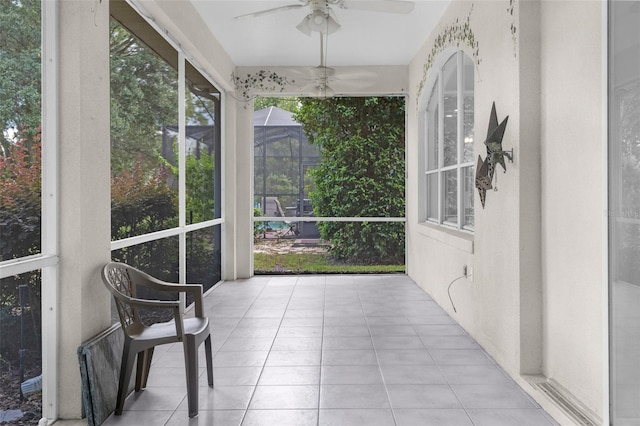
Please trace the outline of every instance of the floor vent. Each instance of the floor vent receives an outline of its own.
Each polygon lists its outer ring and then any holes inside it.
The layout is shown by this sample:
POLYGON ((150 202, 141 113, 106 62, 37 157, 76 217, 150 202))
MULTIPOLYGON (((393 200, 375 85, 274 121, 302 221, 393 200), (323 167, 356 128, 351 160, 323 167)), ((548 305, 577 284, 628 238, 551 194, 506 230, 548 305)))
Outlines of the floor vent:
POLYGON ((567 416, 574 420, 577 425, 592 426, 599 426, 600 422, 594 420, 595 415, 591 414, 587 409, 582 407, 570 398, 566 396, 566 393, 561 391, 558 386, 551 381, 545 381, 536 384, 535 386, 558 406, 564 411, 567 416))

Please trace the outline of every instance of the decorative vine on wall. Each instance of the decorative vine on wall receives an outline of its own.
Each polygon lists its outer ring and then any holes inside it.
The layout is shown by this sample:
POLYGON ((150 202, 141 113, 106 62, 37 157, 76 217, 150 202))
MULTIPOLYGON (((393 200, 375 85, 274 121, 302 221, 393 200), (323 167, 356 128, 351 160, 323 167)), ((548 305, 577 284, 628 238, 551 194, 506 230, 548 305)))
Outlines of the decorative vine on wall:
POLYGON ((287 85, 295 83, 295 80, 290 80, 285 76, 279 76, 276 72, 265 70, 260 70, 252 74, 247 74, 244 78, 236 75, 234 71, 231 78, 237 93, 239 93, 241 99, 247 101, 252 99, 252 91, 258 89, 264 92, 273 92, 277 91, 282 92, 287 85))
MULTIPOLYGON (((458 18, 453 24, 445 26, 436 38, 423 66, 423 76, 417 87, 417 93, 416 104, 418 104, 428 76, 429 71, 439 54, 447 48, 455 46, 459 48, 462 45, 467 46, 471 51, 476 66, 480 66, 481 60, 479 57, 479 44, 471 27, 470 20, 474 5, 472 4, 468 15, 462 23, 458 18)), ((517 0, 509 0, 509 5, 506 10, 511 17, 510 32, 513 41, 514 49, 514 57, 517 57, 517 41, 518 33, 515 16, 516 10, 517 0)))
POLYGON ((447 48, 455 46, 458 47, 462 45, 467 46, 471 51, 475 64, 479 65, 481 61, 479 57, 479 44, 471 27, 470 20, 473 9, 473 3, 466 19, 462 22, 458 19, 452 24, 445 26, 435 39, 432 47, 423 66, 423 76, 417 87, 417 97, 416 103, 419 103, 420 98, 430 70, 439 54, 447 48))
POLYGON ((92 14, 93 12, 94 20, 94 26, 97 27, 98 27, 97 20, 97 13, 99 5, 102 4, 102 0, 96 0, 94 3, 93 7, 91 9, 92 14))
POLYGON ((511 17, 512 21, 510 26, 510 30, 512 38, 514 45, 514 57, 517 57, 517 26, 516 28, 514 13, 516 4, 516 0, 509 0, 509 6, 507 9, 507 11, 511 17))

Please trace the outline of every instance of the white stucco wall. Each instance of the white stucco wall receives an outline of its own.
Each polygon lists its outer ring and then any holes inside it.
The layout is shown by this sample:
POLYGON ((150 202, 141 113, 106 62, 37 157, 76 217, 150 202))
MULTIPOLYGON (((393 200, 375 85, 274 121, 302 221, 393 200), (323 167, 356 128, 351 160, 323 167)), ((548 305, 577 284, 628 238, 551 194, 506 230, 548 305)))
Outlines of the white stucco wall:
MULTIPOLYGON (((518 329, 518 266, 519 261, 518 220, 518 183, 519 179, 518 138, 519 119, 518 96, 518 62, 514 55, 514 44, 510 32, 511 19, 501 2, 477 2, 454 2, 440 20, 440 25, 411 64, 410 79, 411 98, 409 102, 408 145, 409 172, 408 197, 408 225, 409 231, 408 264, 409 275, 428 291, 458 321, 507 369, 517 371, 519 352, 518 329), (460 47, 473 59, 481 61, 475 70, 475 154, 485 155, 484 144, 492 102, 495 102, 499 121, 509 114, 509 120, 503 143, 505 149, 515 148, 516 162, 507 164, 508 173, 498 172, 498 192, 488 191, 486 209, 482 209, 476 195, 475 235, 452 230, 443 230, 438 226, 419 223, 417 199, 411 196, 417 194, 418 180, 422 177, 419 168, 419 149, 416 100, 418 83, 424 79, 424 65, 432 50, 435 38, 458 20, 465 21, 468 15, 479 46, 479 55, 474 59, 472 49, 462 43, 460 47), (458 312, 454 314, 446 292, 450 282, 461 275, 465 264, 473 267, 473 280, 463 280, 452 287, 452 293, 458 312), (499 64, 499 73, 492 70, 490 64, 499 64), (490 21, 492 25, 477 25, 490 21)), ((424 87, 423 95, 430 91, 430 87, 424 87)))
MULTIPOLYGON (((557 411, 527 381, 553 379, 572 396, 602 419, 604 412, 606 346, 603 331, 606 323, 603 260, 607 242, 603 240, 603 136, 602 59, 602 6, 600 2, 528 1, 453 2, 410 66, 410 97, 408 103, 408 242, 407 273, 456 319, 512 377, 553 412, 557 411), (488 191, 485 209, 475 195, 475 232, 471 234, 420 223, 420 148, 417 105, 431 89, 423 67, 435 50, 436 38, 457 22, 464 23, 467 17, 477 45, 477 54, 462 41, 459 47, 478 62, 475 78, 475 155, 486 156, 485 141, 491 104, 495 102, 499 122, 508 114, 509 120, 503 142, 504 149, 514 149, 514 163, 507 163, 507 174, 497 171, 499 192, 488 191), (463 265, 473 266, 473 279, 462 279, 451 288, 458 313, 454 312, 446 292, 450 282, 462 274, 463 265), (420 84, 427 81, 421 94, 420 84)), ((455 41, 446 47, 456 47, 455 41)))
POLYGON ((83 342, 111 325, 110 314, 110 297, 100 278, 100 267, 110 260, 110 210, 109 65, 109 20, 108 7, 95 5, 82 1, 66 1, 59 4, 58 110, 59 178, 59 309, 58 395, 59 402, 58 413, 60 418, 79 418, 81 413, 80 372, 76 350, 83 342))
POLYGON ((602 48, 602 3, 593 1, 550 1, 543 3, 541 10, 541 28, 542 182, 543 276, 545 300, 544 373, 565 386, 587 406, 595 408, 599 416, 603 418, 602 401, 606 392, 602 385, 602 376, 606 368, 606 357, 604 297, 606 284, 603 280, 607 246, 602 230, 606 210, 604 181, 606 158, 603 154, 606 140, 603 136, 606 116, 606 99, 603 95, 602 63, 606 60, 602 48))

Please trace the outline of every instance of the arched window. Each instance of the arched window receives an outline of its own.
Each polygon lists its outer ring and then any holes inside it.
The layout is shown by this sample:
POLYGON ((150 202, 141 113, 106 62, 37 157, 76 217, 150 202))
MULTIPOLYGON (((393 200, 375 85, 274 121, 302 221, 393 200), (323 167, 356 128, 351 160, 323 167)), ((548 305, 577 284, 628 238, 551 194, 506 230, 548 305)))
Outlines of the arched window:
POLYGON ((439 63, 444 64, 435 70, 431 80, 429 95, 421 110, 421 141, 423 154, 421 171, 422 175, 420 219, 424 222, 432 222, 460 229, 473 230, 474 224, 474 152, 473 148, 474 136, 474 62, 460 50, 446 54, 439 63))

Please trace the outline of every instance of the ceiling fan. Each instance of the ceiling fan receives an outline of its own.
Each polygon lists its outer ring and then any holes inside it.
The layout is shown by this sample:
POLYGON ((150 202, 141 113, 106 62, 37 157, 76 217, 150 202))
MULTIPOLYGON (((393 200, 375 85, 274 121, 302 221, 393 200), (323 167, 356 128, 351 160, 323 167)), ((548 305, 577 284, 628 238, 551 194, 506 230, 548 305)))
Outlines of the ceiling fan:
POLYGON ((352 88, 357 87, 365 87, 369 86, 372 73, 367 71, 343 72, 337 73, 335 69, 326 65, 326 58, 327 54, 324 40, 327 34, 320 34, 320 64, 304 71, 298 70, 293 72, 294 76, 297 74, 296 80, 303 82, 308 81, 309 83, 302 88, 302 93, 308 93, 311 97, 330 98, 338 94, 330 85, 330 83, 342 83, 338 85, 343 89, 346 87, 352 88))
POLYGON ((328 98, 335 96, 335 92, 329 85, 329 79, 335 77, 335 69, 321 65, 310 70, 314 81, 311 85, 306 88, 311 90, 310 91, 313 96, 328 98))
POLYGON ((298 24, 297 29, 309 36, 314 32, 319 32, 325 34, 330 34, 336 31, 341 27, 337 20, 334 12, 331 6, 335 6, 347 10, 360 10, 389 13, 402 14, 407 14, 411 12, 416 4, 412 1, 400 0, 299 0, 298 4, 287 5, 255 12, 238 16, 234 19, 240 19, 251 18, 295 9, 310 8, 311 12, 298 24))

